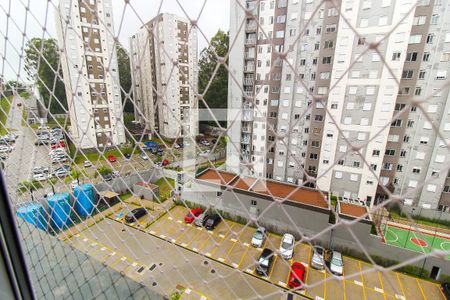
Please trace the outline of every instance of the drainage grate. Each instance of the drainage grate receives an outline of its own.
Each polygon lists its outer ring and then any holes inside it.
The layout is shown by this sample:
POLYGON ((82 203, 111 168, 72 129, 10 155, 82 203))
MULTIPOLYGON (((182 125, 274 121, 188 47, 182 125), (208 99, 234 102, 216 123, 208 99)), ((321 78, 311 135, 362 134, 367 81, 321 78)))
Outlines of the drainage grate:
POLYGON ((156 268, 156 264, 154 264, 148 269, 151 271, 152 271, 156 268))
POLYGON ((143 272, 145 268, 141 266, 137 271, 138 273, 142 273, 142 270, 143 272))

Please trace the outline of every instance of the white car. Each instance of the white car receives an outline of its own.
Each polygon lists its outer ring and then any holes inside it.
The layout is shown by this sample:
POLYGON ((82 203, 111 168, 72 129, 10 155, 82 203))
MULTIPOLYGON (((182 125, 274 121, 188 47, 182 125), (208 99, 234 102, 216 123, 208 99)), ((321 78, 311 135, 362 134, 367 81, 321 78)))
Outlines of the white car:
POLYGON ((200 154, 200 156, 208 156, 210 154, 210 150, 209 149, 202 151, 200 154))
POLYGON ((89 160, 85 160, 87 161, 84 161, 83 166, 85 168, 93 166, 92 165, 92 164, 89 160))
POLYGON ((149 160, 149 158, 145 152, 142 152, 140 155, 140 157, 144 160, 149 160))
POLYGON ((281 241, 279 250, 282 258, 285 259, 291 259, 293 256, 295 243, 295 239, 293 235, 291 234, 285 233, 287 234, 284 234, 281 241))
POLYGON ((50 156, 53 156, 57 154, 63 154, 63 153, 65 154, 66 152, 64 148, 58 148, 51 150, 49 153, 50 156))
POLYGON ((44 174, 40 173, 41 174, 37 174, 33 175, 33 180, 42 181, 47 180, 48 178, 48 176, 44 174))
POLYGON ((257 248, 261 248, 266 238, 266 229, 263 227, 259 227, 255 232, 253 235, 251 242, 252 246, 256 247, 257 248))
POLYGON ((340 252, 334 251, 332 253, 332 257, 330 263, 330 270, 333 274, 341 276, 343 275, 343 264, 342 255, 340 252))
POLYGON ((42 167, 34 167, 33 170, 33 174, 38 174, 47 173, 49 172, 49 168, 48 167, 44 167, 40 166, 42 167))
POLYGON ((179 149, 180 147, 180 145, 176 143, 174 143, 173 146, 174 149, 179 149))
POLYGON ((74 188, 77 187, 79 185, 78 180, 73 180, 72 179, 71 184, 72 189, 76 189, 74 188))
POLYGON ((311 265, 313 268, 321 270, 324 269, 324 255, 325 251, 324 248, 323 248, 319 246, 314 246, 313 249, 313 255, 311 259, 311 265))
POLYGON ((7 145, 2 145, 4 146, 0 146, 0 153, 7 153, 12 151, 12 147, 7 145))

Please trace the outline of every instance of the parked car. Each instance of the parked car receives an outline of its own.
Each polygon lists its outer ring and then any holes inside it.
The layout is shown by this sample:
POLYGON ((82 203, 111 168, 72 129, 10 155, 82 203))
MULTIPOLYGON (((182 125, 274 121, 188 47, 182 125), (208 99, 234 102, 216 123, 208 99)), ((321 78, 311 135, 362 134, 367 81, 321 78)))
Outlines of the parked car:
POLYGON ((148 155, 144 152, 143 151, 140 155, 140 157, 144 160, 149 160, 149 159, 148 155))
POLYGON ((129 213, 125 216, 125 221, 128 223, 136 222, 137 220, 146 214, 147 214, 147 210, 144 208, 138 208, 134 209, 129 213))
POLYGON ((255 232, 253 235, 251 242, 252 246, 253 246, 257 248, 263 247, 262 246, 266 238, 266 229, 263 227, 259 227, 255 232))
POLYGON ((47 173, 49 172, 49 168, 48 167, 44 167, 40 166, 42 167, 34 167, 33 170, 33 174, 38 174, 47 173))
POLYGON ((0 153, 5 153, 12 152, 13 148, 11 146, 5 145, 1 145, 0 148, 0 153))
POLYGON ((33 180, 42 181, 44 181, 48 179, 48 176, 42 173, 38 173, 40 174, 34 174, 33 176, 33 180))
POLYGON ((336 275, 342 276, 343 272, 343 261, 341 253, 333 250, 332 255, 330 262, 330 272, 336 275))
POLYGON ((258 260, 258 262, 256 266, 256 273, 261 276, 268 276, 269 273, 273 263, 274 258, 274 254, 273 251, 267 248, 264 248, 258 260))
POLYGON ((35 145, 46 145, 50 142, 49 141, 48 139, 42 139, 40 138, 36 140, 35 145))
POLYGON ((117 158, 113 155, 108 155, 107 160, 110 162, 116 162, 117 160, 117 158))
POLYGON ((210 145, 210 141, 209 143, 206 139, 203 139, 203 141, 202 139, 200 143, 203 145, 208 146, 210 145))
POLYGON ((65 156, 57 156, 52 158, 52 164, 60 163, 63 162, 67 162, 68 160, 67 156, 63 155, 65 156))
POLYGON ((55 171, 53 175, 56 177, 65 177, 69 175, 70 173, 70 171, 63 168, 60 168, 56 170, 55 171))
POLYGON ((79 184, 78 180, 72 180, 71 183, 71 188, 74 189, 75 189, 75 187, 79 186, 79 184))
POLYGON ((325 251, 324 248, 323 248, 319 246, 314 246, 313 249, 313 255, 311 259, 311 267, 321 270, 324 269, 324 255, 325 251))
POLYGON ((303 289, 303 285, 305 281, 306 268, 305 267, 302 263, 298 262, 294 262, 291 266, 291 269, 289 277, 288 285, 290 288, 297 289, 303 289))
POLYGON ((279 250, 282 258, 288 260, 292 258, 293 256, 295 243, 295 239, 293 235, 287 233, 283 235, 280 245, 279 250))
POLYGON ((20 103, 19 101, 17 104, 18 107, 21 107, 22 105, 21 101, 20 103))
POLYGON ((131 154, 129 153, 125 153, 124 156, 126 159, 130 159, 131 158, 131 154))
POLYGON ((207 219, 204 225, 204 227, 208 230, 212 230, 220 223, 221 219, 219 215, 217 214, 213 214, 207 219))
POLYGON ((200 227, 204 225, 209 216, 209 215, 205 214, 207 213, 204 213, 200 214, 196 219, 195 217, 194 224, 199 227, 200 227))
POLYGON ((161 166, 164 167, 170 164, 170 161, 166 159, 165 159, 161 162, 161 166))
POLYGON ((203 150, 205 151, 200 152, 200 156, 208 156, 210 154, 210 150, 208 148, 207 150, 203 150))
POLYGON ((50 156, 53 156, 61 154, 65 154, 66 152, 67 151, 63 148, 55 148, 57 149, 52 149, 49 153, 50 156))
POLYGON ((185 216, 184 221, 189 224, 193 222, 198 216, 202 214, 203 210, 199 208, 193 208, 195 209, 191 209, 189 213, 185 216))
POLYGON ((448 282, 446 282, 441 284, 441 288, 443 295, 447 298, 445 299, 450 300, 450 283, 448 282))
POLYGON ((109 181, 113 180, 113 178, 112 174, 108 174, 110 173, 106 174, 102 174, 103 180, 105 181, 109 181))
POLYGON ((174 143, 173 146, 174 149, 179 149, 180 147, 180 145, 176 143, 174 143))
POLYGON ((7 134, 2 138, 4 138, 10 142, 15 142, 18 137, 18 135, 12 132, 11 132, 7 134))
POLYGON ((83 166, 85 168, 91 167, 92 165, 92 164, 89 160, 85 160, 87 161, 84 161, 83 166))
POLYGON ((59 148, 63 148, 65 147, 65 143, 62 141, 58 143, 52 143, 51 148, 54 149, 59 148))

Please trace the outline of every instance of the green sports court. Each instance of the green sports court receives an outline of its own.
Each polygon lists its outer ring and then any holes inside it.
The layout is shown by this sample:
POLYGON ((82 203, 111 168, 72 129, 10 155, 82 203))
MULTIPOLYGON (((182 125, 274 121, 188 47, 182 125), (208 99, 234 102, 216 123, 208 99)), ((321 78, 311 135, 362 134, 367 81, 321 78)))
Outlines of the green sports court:
MULTIPOLYGON (((438 232, 436 234, 428 233, 422 231, 418 231, 414 228, 407 228, 396 226, 392 224, 387 225, 382 223, 381 228, 385 243, 391 245, 399 247, 406 248, 413 251, 424 253, 429 253, 432 249, 436 249, 446 251, 450 254, 450 238, 443 235, 438 232)), ((448 257, 450 260, 450 255, 448 257)))

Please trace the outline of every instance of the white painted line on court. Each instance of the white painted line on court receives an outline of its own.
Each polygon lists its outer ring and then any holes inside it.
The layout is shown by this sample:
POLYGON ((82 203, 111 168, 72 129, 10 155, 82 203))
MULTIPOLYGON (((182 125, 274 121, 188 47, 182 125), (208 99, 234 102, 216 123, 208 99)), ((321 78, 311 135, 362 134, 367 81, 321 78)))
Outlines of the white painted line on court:
POLYGON ((230 242, 236 242, 237 240, 233 238, 229 239, 232 241, 230 242))
POLYGON ((137 263, 135 261, 132 265, 133 267, 137 266, 137 263))
POLYGON ((315 299, 318 300, 323 300, 325 299, 319 296, 316 296, 315 299))
POLYGON ((384 293, 384 290, 380 288, 376 287, 374 287, 374 290, 380 293, 384 293))
POLYGON ((363 286, 363 283, 359 281, 355 280, 354 281, 354 282, 356 285, 363 286))
POLYGON ((219 234, 220 239, 221 238, 222 238, 226 237, 222 234, 219 234))
POLYGON ((395 297, 398 299, 405 300, 405 297, 403 295, 395 294, 395 297))
POLYGON ((181 243, 182 248, 183 247, 187 247, 187 244, 185 243, 181 243))
POLYGON ((220 257, 217 259, 221 262, 224 262, 225 260, 225 259, 220 257))
POLYGON ((249 247, 250 245, 248 243, 244 243, 244 246, 249 247))
POLYGON ((232 263, 233 268, 238 268, 238 264, 234 263, 232 263))

